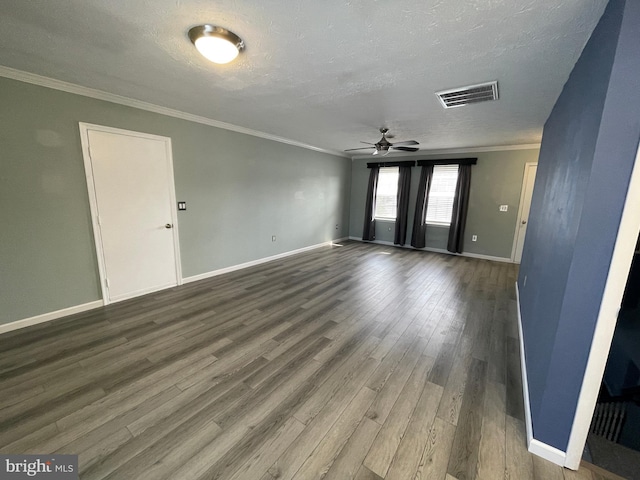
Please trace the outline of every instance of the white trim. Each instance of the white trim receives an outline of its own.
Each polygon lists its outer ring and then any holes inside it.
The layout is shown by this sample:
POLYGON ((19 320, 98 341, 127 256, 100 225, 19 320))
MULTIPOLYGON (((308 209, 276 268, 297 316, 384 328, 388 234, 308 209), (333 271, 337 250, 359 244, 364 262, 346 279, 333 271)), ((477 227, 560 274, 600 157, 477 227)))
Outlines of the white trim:
POLYGON ((525 164, 522 184, 521 187, 521 194, 519 203, 519 207, 515 229, 513 242, 512 247, 511 259, 513 263, 516 263, 515 258, 517 246, 518 239, 520 230, 519 227, 521 223, 522 219, 522 215, 524 207, 525 193, 525 188, 528 177, 531 171, 530 169, 533 165, 537 167, 538 162, 526 162, 525 164))
MULTIPOLYGON (((97 300, 85 304, 74 306, 24 319, 18 320, 4 324, 0 324, 0 334, 42 323, 105 306, 104 300, 97 300)), ((188 283, 244 268, 293 255, 315 249, 339 243, 349 239, 349 237, 343 237, 338 239, 280 254, 254 261, 235 266, 182 279, 182 283, 188 283)), ((160 290, 168 287, 163 287, 155 290, 160 290)), ((116 300, 124 300, 124 298, 116 300)))
POLYGON ((527 446, 529 446, 533 438, 533 431, 530 406, 530 401, 528 385, 528 378, 526 366, 522 321, 521 315, 519 290, 517 280, 515 283, 518 321, 518 330, 520 347, 521 367, 521 373, 524 403, 525 423, 527 438, 527 446))
POLYGON ((561 466, 565 466, 566 453, 558 449, 538 440, 533 437, 533 429, 530 405, 530 399, 528 385, 523 333, 519 290, 517 282, 515 284, 518 321, 518 329, 520 349, 521 367, 521 373, 524 405, 525 423, 528 451, 553 463, 561 466))
MULTIPOLYGON (((531 453, 536 455, 557 465, 561 466, 565 466, 566 460, 566 453, 558 449, 540 441, 534 438, 530 442, 528 446, 528 451, 531 453)), ((577 470, 577 466, 576 468, 573 470, 577 470)))
POLYGON ((420 251, 425 251, 437 253, 441 253, 450 255, 481 259, 507 263, 512 263, 511 258, 492 256, 467 252, 464 252, 460 254, 451 252, 445 249, 427 247, 419 249, 409 245, 404 245, 400 246, 388 241, 379 240, 365 241, 358 237, 350 236, 349 240, 359 241, 365 243, 370 243, 391 246, 399 248, 405 248, 420 251))
POLYGON ((414 248, 406 245, 400 246, 388 241, 376 240, 370 241, 366 241, 361 238, 350 236, 349 239, 351 240, 358 241, 364 243, 369 243, 383 245, 395 247, 400 248, 414 248))
POLYGON ((78 95, 122 105, 185 120, 273 141, 345 158, 351 158, 346 153, 316 147, 308 144, 262 132, 201 116, 192 114, 134 99, 99 90, 62 81, 15 69, 0 65, 0 77, 8 78, 19 81, 78 95))
POLYGON ((102 298, 105 305, 109 303, 109 299, 108 288, 106 284, 105 263, 102 248, 101 234, 97 218, 97 204, 95 188, 93 180, 93 169, 89 150, 88 127, 80 122, 79 127, 84 166, 92 221, 92 227, 99 273, 100 286, 102 298))
POLYGON ((0 334, 46 322, 70 315, 79 313, 104 306, 103 300, 97 300, 91 302, 66 308, 15 321, 0 325, 0 334))
MULTIPOLYGON (((310 150, 353 160, 363 158, 379 158, 372 155, 349 155, 344 152, 317 147, 309 144, 243 127, 210 118, 192 114, 103 91, 23 71, 0 65, 0 77, 7 78, 23 82, 95 99, 109 102, 180 119, 265 139, 310 150)), ((458 153, 472 153, 500 151, 540 149, 540 143, 527 144, 506 145, 478 147, 451 148, 428 150, 421 150, 418 156, 458 153)), ((385 157, 410 157, 401 153, 391 152, 385 157)))
POLYGON ((189 283, 213 277, 250 267, 255 266, 272 261, 312 250, 332 245, 334 243, 348 239, 346 237, 339 239, 325 242, 270 256, 247 262, 192 276, 183 278, 183 283, 189 283))
POLYGON ((169 191, 171 207, 172 228, 174 251, 176 278, 176 285, 178 286, 182 285, 182 271, 181 264, 180 241, 178 216, 177 205, 177 197, 175 189, 175 183, 173 157, 172 141, 170 137, 159 137, 164 138, 166 153, 168 161, 169 191))
POLYGON ((471 252, 462 252, 461 254, 449 252, 449 251, 445 249, 441 249, 427 247, 418 250, 424 250, 434 252, 466 257, 474 258, 493 261, 507 263, 512 263, 511 258, 493 256, 473 253, 471 252))
POLYGON ((344 237, 337 239, 331 240, 329 243, 332 245, 342 242, 343 242, 350 239, 350 237, 346 236, 348 237, 344 237))
MULTIPOLYGON (((429 156, 464 153, 477 153, 499 151, 528 150, 535 149, 540 149, 541 145, 540 143, 535 143, 531 144, 503 145, 497 146, 475 147, 453 148, 437 149, 429 150, 425 149, 410 155, 400 153, 392 152, 384 156, 385 158, 394 157, 402 157, 410 160, 411 158, 429 156)), ((358 154, 351 157, 352 161, 362 159, 375 159, 380 157, 368 154, 358 154)))
POLYGON ((102 296, 105 305, 139 295, 182 284, 182 274, 179 241, 179 228, 177 216, 177 208, 171 139, 167 137, 80 122, 79 123, 81 142, 92 222, 102 296), (98 220, 98 208, 94 182, 93 168, 90 151, 89 131, 96 131, 159 141, 164 143, 168 162, 168 171, 171 217, 173 226, 172 230, 175 262, 175 285, 168 285, 133 293, 129 295, 120 297, 111 297, 107 283, 106 268, 103 249, 102 235, 98 220))
POLYGON ((610 348, 634 252, 640 229, 640 211, 637 207, 640 203, 640 145, 636 154, 635 162, 630 179, 629 185, 602 299, 576 410, 567 448, 567 467, 573 469, 578 468, 594 411, 610 348))

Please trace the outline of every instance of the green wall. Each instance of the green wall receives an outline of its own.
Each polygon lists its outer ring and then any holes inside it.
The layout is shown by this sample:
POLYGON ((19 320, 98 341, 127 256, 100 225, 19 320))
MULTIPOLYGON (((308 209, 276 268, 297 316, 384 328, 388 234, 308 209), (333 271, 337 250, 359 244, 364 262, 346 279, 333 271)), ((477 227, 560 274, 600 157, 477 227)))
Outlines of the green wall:
MULTIPOLYGON (((492 151, 463 154, 428 155, 402 157, 402 159, 437 159, 477 157, 478 163, 473 166, 469 206, 463 251, 467 253, 510 259, 512 250, 520 198, 525 162, 537 162, 539 149, 523 150, 492 151), (499 212, 499 205, 508 205, 508 212, 499 212), (475 234, 478 238, 476 242, 472 242, 470 237, 475 234)), ((350 236, 361 239, 364 216, 364 210, 369 171, 365 165, 377 159, 356 159, 352 163, 352 187, 351 191, 350 236)), ((427 248, 446 249, 448 234, 448 227, 428 226, 426 244, 427 248)), ((421 167, 413 167, 412 172, 407 244, 410 245, 416 193, 418 186, 421 167)), ((395 222, 376 221, 376 240, 393 242, 395 222)))
POLYGON ((347 159, 133 108, 7 79, 0 77, 0 218, 3 229, 0 245, 0 324, 87 303, 101 298, 87 190, 80 142, 78 121, 171 137, 177 200, 187 201, 188 211, 178 213, 183 277, 188 277, 348 236, 349 198, 351 166, 347 159))

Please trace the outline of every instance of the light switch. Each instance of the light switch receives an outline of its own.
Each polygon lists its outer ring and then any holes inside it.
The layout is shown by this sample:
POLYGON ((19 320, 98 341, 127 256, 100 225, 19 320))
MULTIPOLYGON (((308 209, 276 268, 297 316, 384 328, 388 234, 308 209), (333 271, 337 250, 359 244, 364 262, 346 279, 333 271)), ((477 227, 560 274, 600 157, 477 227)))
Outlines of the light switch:
POLYGON ((181 211, 185 211, 187 209, 186 206, 186 202, 183 201, 179 201, 178 204, 178 210, 181 211))
POLYGON ((499 210, 501 212, 507 212, 508 210, 508 205, 500 205, 499 210))

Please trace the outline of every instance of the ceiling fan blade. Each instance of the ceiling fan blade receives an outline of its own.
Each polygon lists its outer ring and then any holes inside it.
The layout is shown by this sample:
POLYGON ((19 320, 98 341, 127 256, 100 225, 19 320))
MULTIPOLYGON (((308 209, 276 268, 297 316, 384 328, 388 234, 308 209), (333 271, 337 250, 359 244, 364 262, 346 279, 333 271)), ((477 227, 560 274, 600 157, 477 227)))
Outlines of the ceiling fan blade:
POLYGON ((368 147, 356 148, 344 150, 345 151, 363 150, 371 150, 369 149, 374 148, 374 146, 370 147, 368 147))
POLYGON ((395 146, 393 146, 389 148, 391 148, 397 150, 411 152, 415 152, 419 150, 419 148, 413 147, 395 146))
POLYGON ((394 142, 393 145, 396 146, 419 145, 419 144, 420 143, 414 140, 410 140, 408 141, 394 142))

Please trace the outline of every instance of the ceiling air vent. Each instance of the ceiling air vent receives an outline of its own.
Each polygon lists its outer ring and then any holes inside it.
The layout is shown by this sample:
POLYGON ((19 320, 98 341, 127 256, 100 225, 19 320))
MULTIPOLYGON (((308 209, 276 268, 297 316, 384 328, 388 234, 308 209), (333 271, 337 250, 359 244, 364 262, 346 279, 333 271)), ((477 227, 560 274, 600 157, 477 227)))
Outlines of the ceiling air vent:
POLYGON ((498 85, 496 81, 486 83, 436 92, 437 95, 444 108, 451 108, 485 101, 498 100, 498 85))

